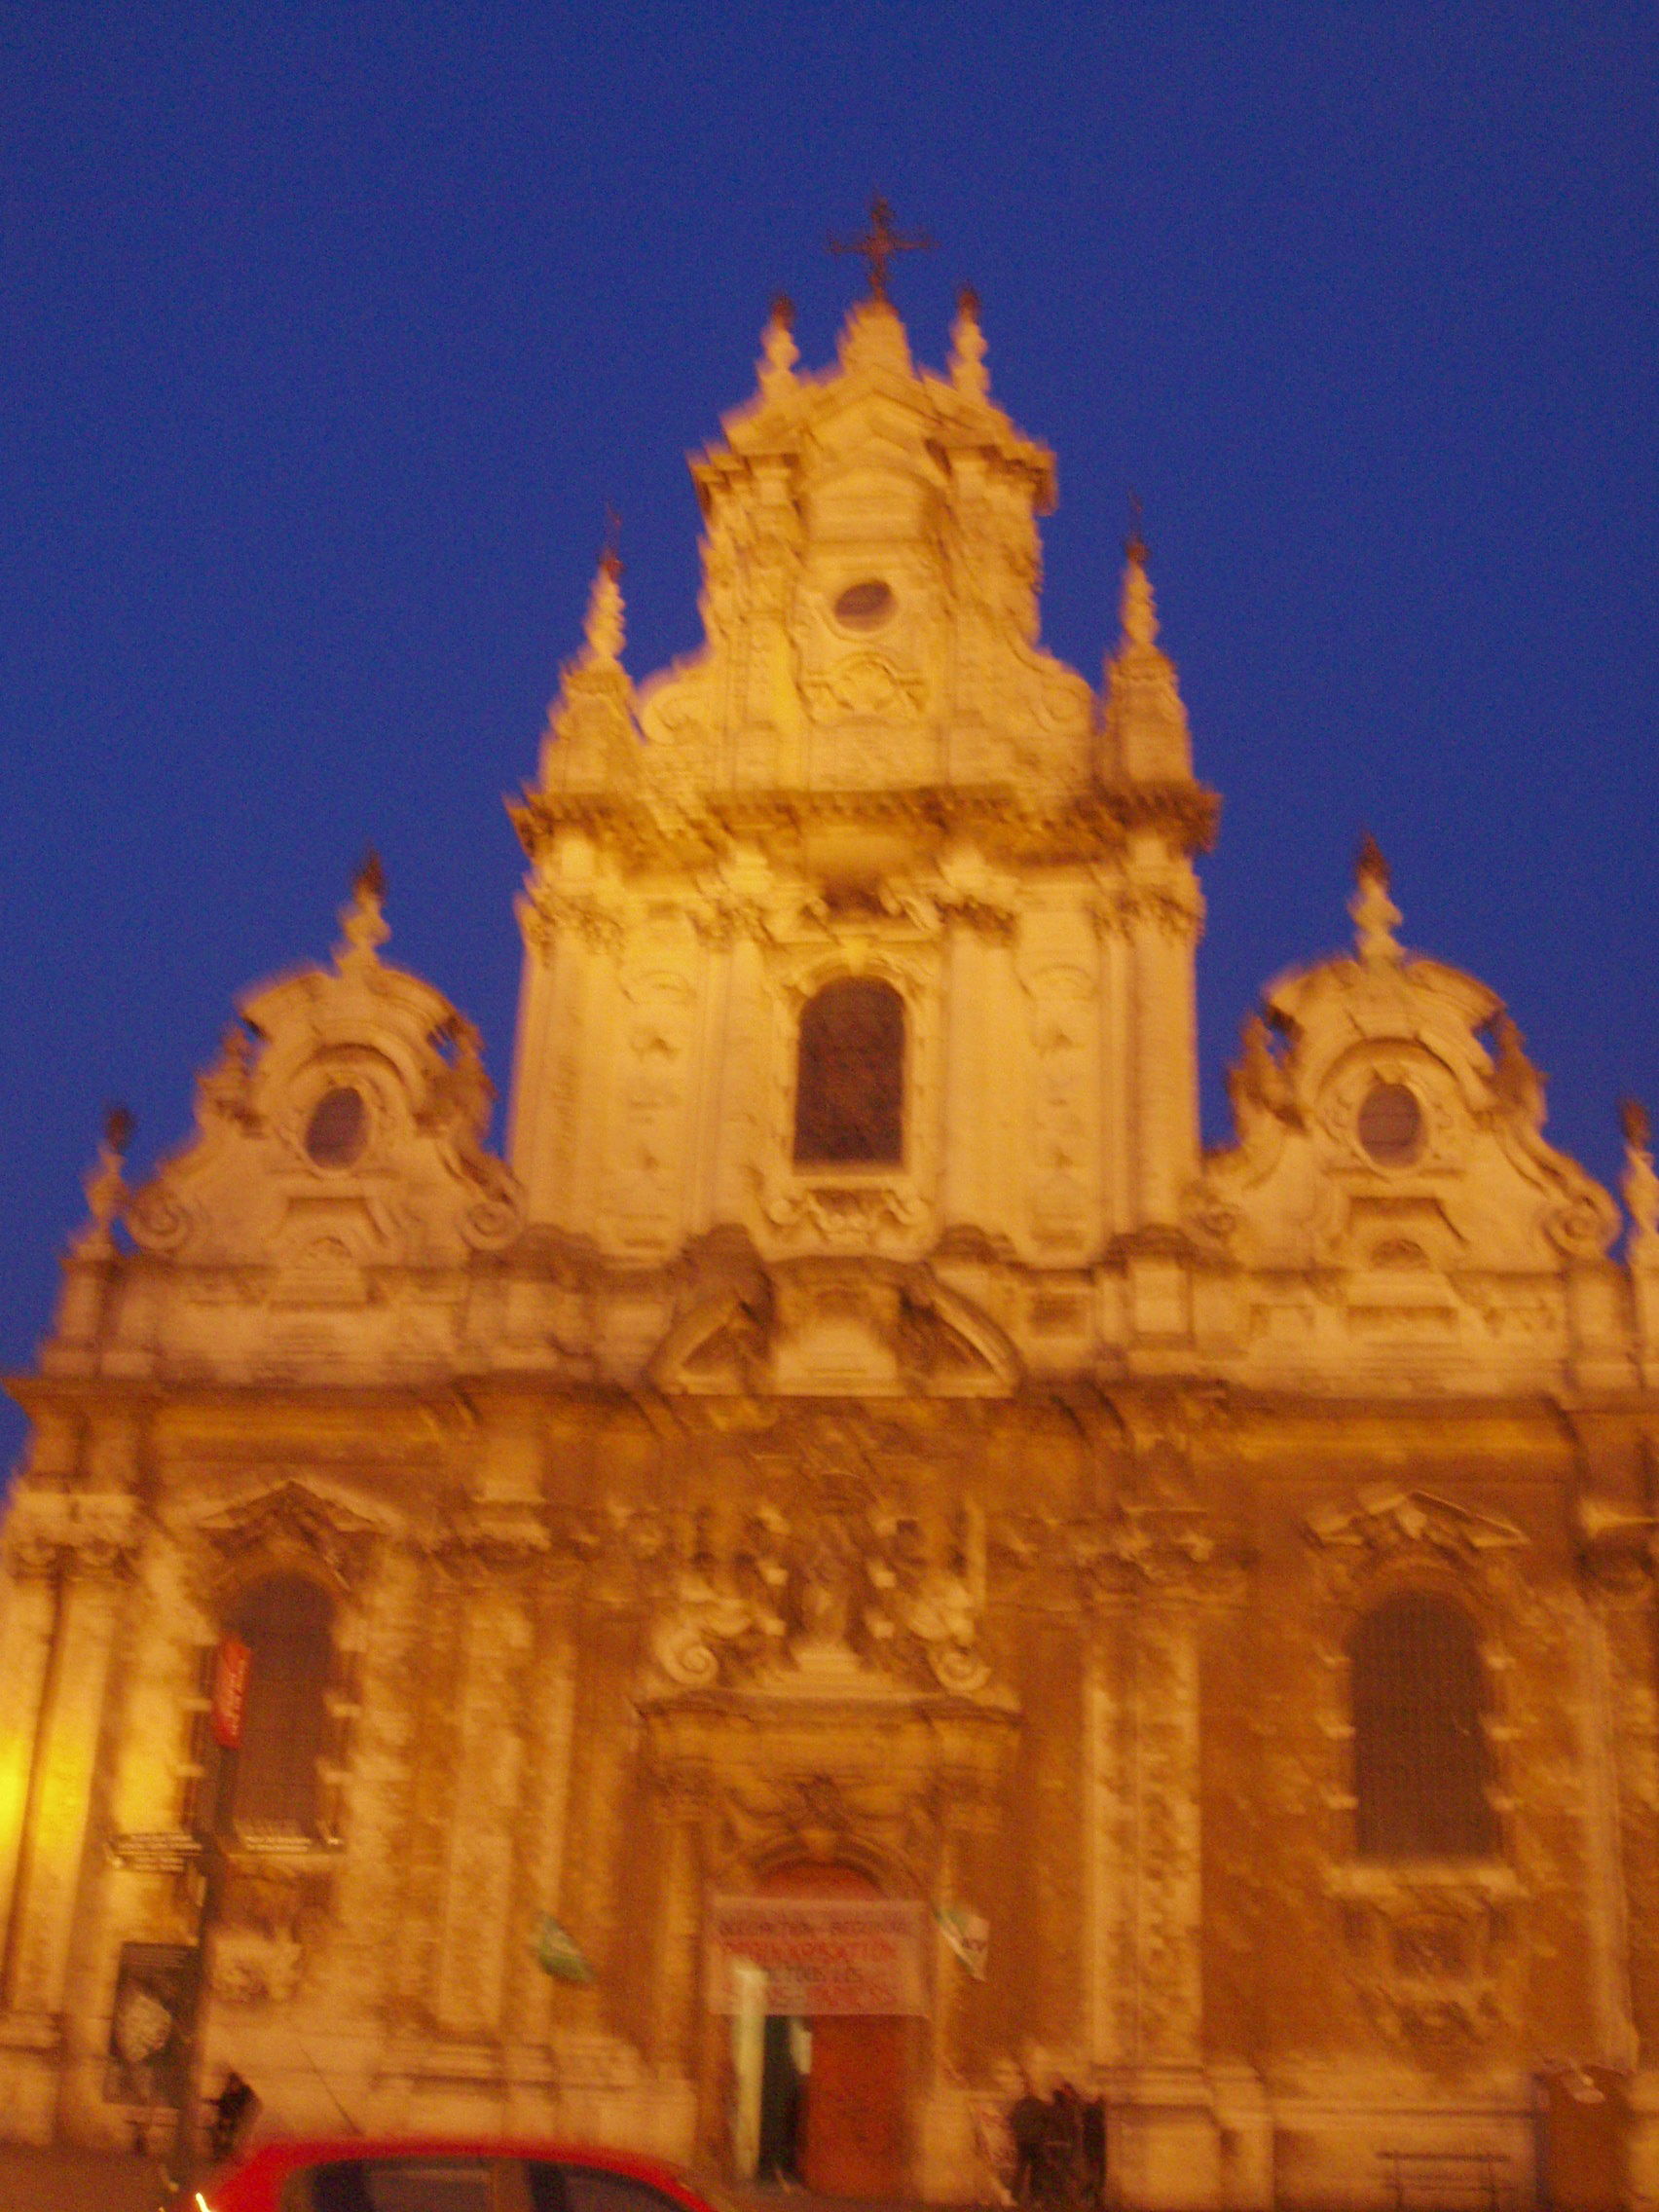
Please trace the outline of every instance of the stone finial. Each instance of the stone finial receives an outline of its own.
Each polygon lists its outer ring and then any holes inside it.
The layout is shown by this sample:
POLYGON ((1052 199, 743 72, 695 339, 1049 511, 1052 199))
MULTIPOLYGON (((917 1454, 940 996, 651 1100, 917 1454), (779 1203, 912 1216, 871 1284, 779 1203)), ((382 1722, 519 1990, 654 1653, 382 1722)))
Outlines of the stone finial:
POLYGON ((583 657, 587 666, 619 665, 625 640, 624 604, 620 586, 622 564, 614 550, 607 550, 601 559, 592 588, 584 627, 586 651, 583 657))
POLYGON ((135 1124, 134 1115, 124 1105, 116 1104, 106 1110, 98 1157, 83 1183, 91 1217, 73 1240, 72 1249, 76 1257, 98 1258, 115 1252, 113 1230, 126 1205, 129 1195, 122 1170, 135 1124))
POLYGON ((200 1073, 197 1082, 199 1112, 203 1122, 215 1115, 232 1120, 246 1120, 250 1113, 253 1042, 245 1025, 235 1021, 224 1032, 218 1058, 200 1073))
POLYGON ((1362 961, 1399 961, 1403 952, 1393 933, 1403 916, 1390 898, 1390 869, 1374 837, 1367 831, 1362 839, 1355 862, 1355 889, 1347 908, 1356 926, 1356 947, 1362 961))
POLYGON ((1494 1048, 1493 1081, 1493 1093, 1501 1105, 1541 1128, 1545 1116, 1544 1078, 1527 1054, 1525 1038, 1507 1012, 1498 1012, 1491 1026, 1494 1048))
POLYGON ((335 948, 337 964, 342 973, 377 964, 377 949, 391 934, 382 914, 387 881, 379 854, 371 847, 352 881, 352 901, 339 911, 344 940, 335 948))
POLYGON ((987 349, 979 319, 979 300, 973 287, 964 285, 958 293, 956 319, 952 328, 952 350, 949 367, 953 387, 967 397, 982 400, 988 397, 989 382, 984 363, 987 349))
POLYGON ((799 357, 799 350, 793 335, 794 313, 792 301, 780 294, 771 304, 770 316, 762 336, 762 354, 757 370, 759 388, 765 398, 774 398, 795 386, 794 366, 799 357))
POLYGON ((1138 531, 1138 502, 1131 502, 1131 535, 1126 539, 1120 610, 1121 632, 1117 652, 1107 659, 1104 720, 1107 758, 1112 769, 1136 781, 1178 782, 1190 781, 1192 770, 1191 739, 1174 665, 1158 645, 1159 623, 1147 565, 1147 549, 1138 531))
POLYGON ((1659 1262, 1659 1174, 1654 1171, 1649 1115, 1641 1102, 1630 1097, 1621 1103, 1620 1116, 1627 1163, 1622 1181, 1623 1196, 1634 1226, 1630 1241, 1630 1253, 1651 1264, 1659 1262))
POLYGON ((1124 545, 1125 561, 1121 601, 1122 644, 1126 646, 1152 647, 1156 645, 1159 629, 1155 598, 1147 568, 1147 548, 1139 533, 1137 511, 1136 524, 1124 545))

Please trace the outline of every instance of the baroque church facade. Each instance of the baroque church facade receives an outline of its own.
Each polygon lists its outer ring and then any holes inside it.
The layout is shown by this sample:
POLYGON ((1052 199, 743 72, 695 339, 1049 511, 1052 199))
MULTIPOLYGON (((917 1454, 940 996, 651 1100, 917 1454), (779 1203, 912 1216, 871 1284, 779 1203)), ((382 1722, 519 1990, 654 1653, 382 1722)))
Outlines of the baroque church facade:
POLYGON ((1542 1084, 1492 989, 1403 945, 1382 856, 1360 856, 1352 949, 1274 982, 1232 1070, 1233 1141, 1199 1145, 1194 995, 1200 855, 1216 828, 1136 542, 1100 691, 1038 643, 1039 533, 1054 464, 992 401, 976 308, 965 295, 944 374, 920 370, 878 281, 822 374, 803 373, 783 309, 767 327, 756 392, 692 465, 705 524, 702 648, 641 685, 625 670, 620 572, 607 561, 522 803, 524 977, 504 1158, 485 1148, 492 1093, 466 1018, 387 956, 378 877, 358 881, 334 962, 252 990, 199 1089, 194 1133, 136 1189, 106 1144, 37 1372, 14 1384, 33 1425, 5 1524, 0 1626, 0 2110, 17 2137, 123 2144, 171 2099, 193 2009, 202 2080, 236 2066, 281 2128, 501 2129, 648 2146, 732 2175, 784 2166, 829 2194, 985 2200, 1021 2075, 1106 2099, 1113 2199, 1175 2209, 1440 2200, 1472 2177, 1498 2201, 1571 2200, 1567 2082, 1609 2115, 1613 2201, 1659 2205, 1659 1746, 1654 1603, 1659 1363, 1659 1189, 1640 1116, 1629 1118, 1628 1211, 1544 1137, 1542 1084))

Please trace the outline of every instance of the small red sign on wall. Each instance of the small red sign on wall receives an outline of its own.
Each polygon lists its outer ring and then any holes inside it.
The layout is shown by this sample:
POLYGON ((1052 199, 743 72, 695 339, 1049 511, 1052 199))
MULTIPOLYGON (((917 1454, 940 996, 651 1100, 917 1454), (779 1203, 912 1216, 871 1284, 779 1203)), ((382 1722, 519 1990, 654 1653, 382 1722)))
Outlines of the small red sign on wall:
POLYGON ((219 1746, 230 1751, 240 1747, 252 1654, 248 1644, 233 1636, 224 1639, 217 1650, 213 1676, 210 1720, 213 1737, 219 1746))

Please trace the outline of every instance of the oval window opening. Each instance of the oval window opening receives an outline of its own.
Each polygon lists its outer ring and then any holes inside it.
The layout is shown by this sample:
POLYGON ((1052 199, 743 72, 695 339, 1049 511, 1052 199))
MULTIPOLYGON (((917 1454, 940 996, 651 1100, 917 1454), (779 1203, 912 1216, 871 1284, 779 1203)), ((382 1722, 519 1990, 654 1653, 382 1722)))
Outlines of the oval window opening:
POLYGON ((1422 1112, 1415 1093, 1403 1084, 1378 1084, 1371 1089, 1358 1112, 1357 1130, 1361 1144, 1371 1159, 1380 1164, 1404 1166, 1417 1159, 1422 1144, 1422 1112))
POLYGON ((360 1091, 349 1087, 336 1087, 326 1091, 313 1111, 306 1129, 305 1150, 317 1166, 341 1168, 352 1165, 364 1150, 368 1136, 368 1113, 360 1091))
POLYGON ((841 593, 834 604, 834 617, 842 627, 858 631, 872 631, 880 627, 889 619, 895 605, 894 593, 885 581, 870 579, 853 584, 841 593))

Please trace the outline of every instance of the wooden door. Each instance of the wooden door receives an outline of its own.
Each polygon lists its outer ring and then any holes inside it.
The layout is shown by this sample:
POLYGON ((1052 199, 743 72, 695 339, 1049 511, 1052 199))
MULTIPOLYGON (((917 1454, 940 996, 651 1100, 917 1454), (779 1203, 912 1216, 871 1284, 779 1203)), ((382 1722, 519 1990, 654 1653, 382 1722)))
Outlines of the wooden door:
POLYGON ((811 2070, 806 2092, 803 2177, 809 2190, 828 2195, 893 2200, 905 2194, 905 2022, 900 2018, 838 2016, 813 2022, 811 2070))
MULTIPOLYGON (((811 2020, 811 2066, 805 2086, 800 2170, 807 2189, 824 2195, 901 2200, 907 2191, 908 2022, 901 2018, 842 2014, 811 2020)), ((804 1862, 774 1869, 759 1885, 765 1895, 808 1897, 872 1897, 880 1895, 877 1885, 857 1868, 833 1863, 804 1862)))

